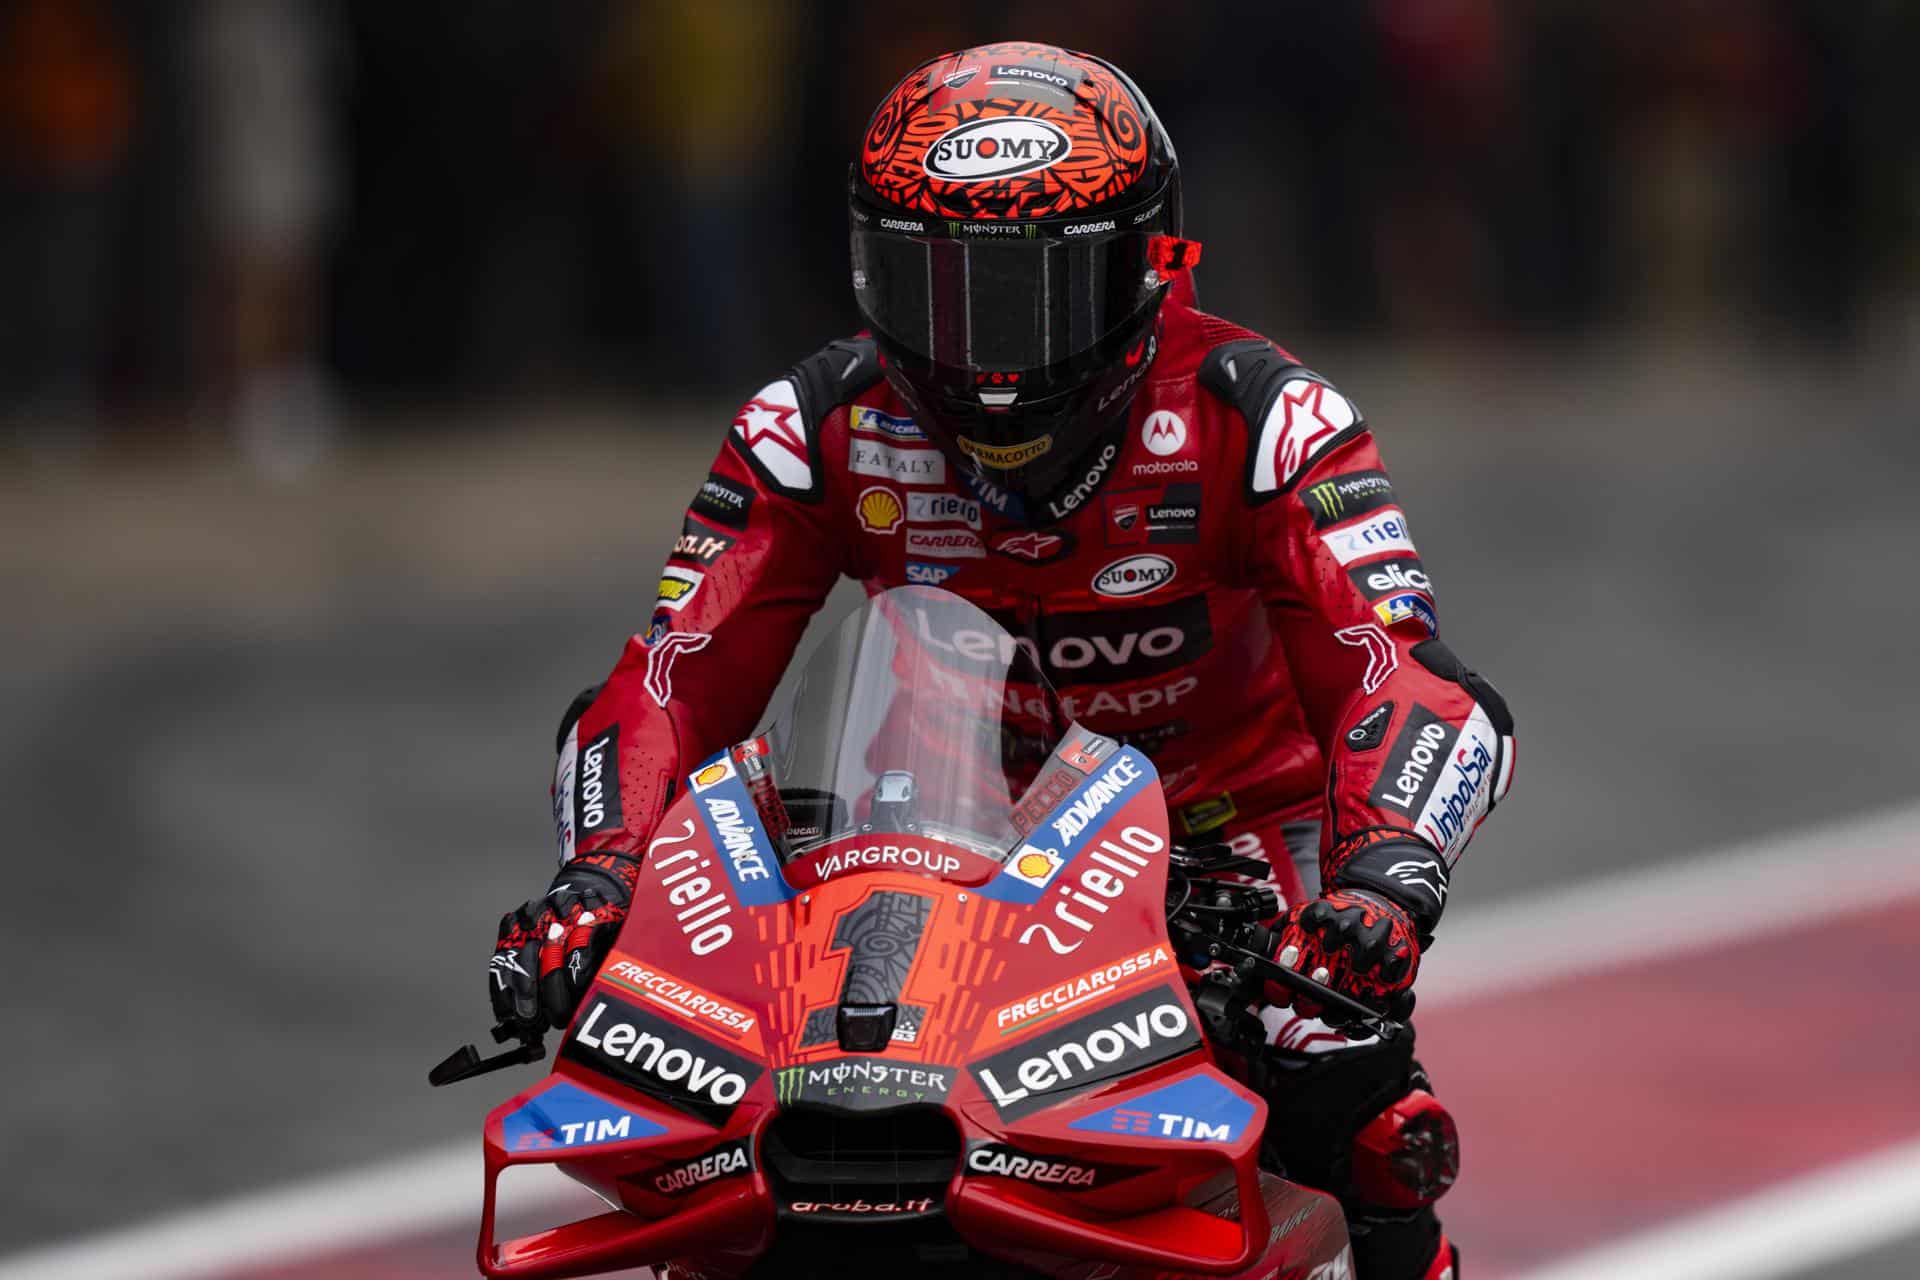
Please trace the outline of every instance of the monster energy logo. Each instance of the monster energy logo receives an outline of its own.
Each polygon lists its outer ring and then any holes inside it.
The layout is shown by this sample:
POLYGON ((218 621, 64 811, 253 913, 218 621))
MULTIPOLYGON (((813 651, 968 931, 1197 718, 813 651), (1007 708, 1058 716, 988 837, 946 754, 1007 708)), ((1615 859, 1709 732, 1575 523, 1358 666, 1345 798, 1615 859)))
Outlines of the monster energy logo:
POLYGON ((1344 510, 1344 504, 1336 484, 1330 480, 1311 487, 1308 491, 1309 496, 1318 504, 1322 517, 1329 519, 1335 518, 1344 510))
POLYGON ((853 1109, 873 1109, 942 1100, 948 1095, 955 1073, 951 1067, 899 1064, 870 1059, 843 1059, 830 1062, 781 1068, 775 1072, 776 1101, 783 1107, 805 1102, 828 1104, 853 1109))
POLYGON ((1324 528, 1392 503, 1395 499, 1391 483, 1383 471, 1372 469, 1341 474, 1302 490, 1304 499, 1308 501, 1316 528, 1324 528))

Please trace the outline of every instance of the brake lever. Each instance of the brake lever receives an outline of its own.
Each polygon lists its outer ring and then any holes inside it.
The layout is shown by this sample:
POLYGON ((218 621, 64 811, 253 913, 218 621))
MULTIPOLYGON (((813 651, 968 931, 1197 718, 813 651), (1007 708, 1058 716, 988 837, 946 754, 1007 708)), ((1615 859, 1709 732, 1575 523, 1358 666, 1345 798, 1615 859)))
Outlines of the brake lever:
POLYGON ((497 1044, 512 1039, 520 1040, 516 1047, 483 1059, 473 1044, 462 1045, 428 1072, 429 1086, 440 1087, 519 1065, 543 1060, 546 1055, 543 1032, 511 1025, 503 1022, 495 1025, 490 1033, 497 1044))
POLYGON ((1357 999, 1250 950, 1222 942, 1215 942, 1207 949, 1214 958, 1228 961, 1244 980, 1256 977, 1269 978, 1322 1005, 1338 1009, 1349 1015, 1360 1028, 1370 1031, 1383 1042, 1391 1041, 1407 1031, 1407 1026, 1383 1014, 1357 999))

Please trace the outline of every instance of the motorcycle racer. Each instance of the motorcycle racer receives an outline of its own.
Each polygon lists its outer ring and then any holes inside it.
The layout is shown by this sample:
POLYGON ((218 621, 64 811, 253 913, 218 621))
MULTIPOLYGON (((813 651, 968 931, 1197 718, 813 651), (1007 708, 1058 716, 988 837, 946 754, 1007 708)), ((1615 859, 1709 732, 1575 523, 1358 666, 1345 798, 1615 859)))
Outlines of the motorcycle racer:
MULTIPOLYGON (((690 768, 750 732, 811 616, 843 575, 875 591, 907 583, 937 584, 973 602, 1034 646, 1070 717, 1149 754, 1188 841, 1225 844, 1264 874, 1282 904, 1270 932, 1277 960, 1402 1017, 1445 905, 1453 865, 1512 779, 1514 726, 1502 698, 1440 640, 1436 594, 1365 418, 1331 383, 1261 336, 1198 310, 1191 275, 1201 247, 1183 236, 1178 159, 1144 95, 1112 64, 1048 45, 1003 42, 941 56, 908 73, 876 110, 849 178, 852 285, 868 331, 830 343, 757 391, 737 413, 662 573, 653 614, 605 682, 579 697, 562 722, 553 803, 562 867, 550 890, 503 919, 489 980, 498 1017, 564 1027, 624 916, 654 825, 690 768)), ((1458 1146, 1405 1036, 1391 1044, 1349 1040, 1279 992, 1265 1017, 1284 1088, 1274 1091, 1268 1145, 1291 1176, 1336 1195, 1347 1211, 1362 1280, 1451 1277, 1455 1258, 1431 1207, 1453 1179, 1458 1146)), ((921 638, 966 653, 965 632, 921 638)))

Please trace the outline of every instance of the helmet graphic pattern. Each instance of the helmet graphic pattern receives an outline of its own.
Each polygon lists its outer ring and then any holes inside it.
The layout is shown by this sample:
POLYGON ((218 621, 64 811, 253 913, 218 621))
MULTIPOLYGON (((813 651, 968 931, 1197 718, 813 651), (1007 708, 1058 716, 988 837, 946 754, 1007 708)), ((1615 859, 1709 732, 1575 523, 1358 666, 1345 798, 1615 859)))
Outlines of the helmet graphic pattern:
POLYGON ((901 208, 939 216, 972 219, 1027 219, 1066 216, 1092 209, 1132 194, 1149 167, 1148 125, 1128 85, 1105 64, 1049 45, 1008 41, 969 49, 919 67, 896 86, 877 110, 869 126, 860 155, 860 176, 876 196, 901 208), (939 165, 943 140, 969 139, 979 155, 989 157, 1010 133, 991 127, 999 120, 1030 123, 1029 136, 1068 139, 1067 153, 1041 167, 981 178, 948 179, 929 170, 939 165), (1007 94, 1010 81, 993 74, 1004 67, 1029 73, 1019 93, 1007 94))

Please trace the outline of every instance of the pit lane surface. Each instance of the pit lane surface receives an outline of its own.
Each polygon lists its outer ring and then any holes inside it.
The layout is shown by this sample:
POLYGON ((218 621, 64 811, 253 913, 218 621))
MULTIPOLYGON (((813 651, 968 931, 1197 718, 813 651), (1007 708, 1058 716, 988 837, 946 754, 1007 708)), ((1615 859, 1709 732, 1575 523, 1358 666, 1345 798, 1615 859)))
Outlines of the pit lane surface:
MULTIPOLYGON (((600 676, 651 596, 654 570, 728 414, 723 408, 687 434, 688 416, 659 415, 645 432, 600 420, 451 447, 369 449, 301 492, 276 491, 212 468, 153 475, 0 477, 0 645, 0 782, 9 801, 9 890, 29 919, 67 903, 85 919, 8 997, 21 1041, 8 1065, 0 1153, 15 1176, 0 1203, 0 1249, 19 1250, 106 1231, 472 1137, 488 1097, 422 1088, 424 1067, 485 1027, 478 968, 499 912, 545 879, 551 723, 574 689, 600 676)), ((1920 597, 1908 589, 1920 532, 1915 396, 1899 384, 1794 362, 1711 370, 1623 359, 1581 373, 1438 364, 1370 370, 1321 361, 1376 422, 1441 597, 1444 634, 1514 701, 1523 738, 1518 787, 1461 867, 1455 918, 1589 875, 1685 860, 1695 851, 1888 805, 1917 794, 1920 685, 1909 672, 1920 597)), ((1839 1005, 1913 999, 1914 966, 1869 971, 1835 950, 1834 929, 1796 952, 1811 971, 1834 977, 1758 1011, 1746 997, 1697 1004, 1652 1026, 1618 1026, 1655 1061, 1715 1039, 1780 1049, 1784 1027, 1813 1049, 1839 1005)), ((1466 1129, 1468 1179, 1448 1207, 1469 1248, 1522 1265, 1530 1255, 1470 1206, 1503 1118, 1472 1090, 1503 1072, 1533 1033, 1503 1021, 1493 1039, 1451 1038, 1437 1009, 1423 1017, 1423 1050, 1466 1129)), ((1615 1057, 1580 1059, 1539 1130, 1618 1132, 1619 1116, 1561 1118, 1615 1057)), ((1671 906, 1675 930, 1718 915, 1752 886, 1735 881, 1671 906)), ((1854 1062, 1898 1055, 1913 1034, 1894 1018, 1863 1039, 1845 1014, 1854 1062)), ((1843 1101, 1826 1059, 1814 1053, 1788 1090, 1843 1101)), ((1744 1167, 1776 1141, 1756 1121, 1719 1163, 1744 1167)), ((1785 887, 1818 888, 1831 866, 1811 849, 1785 887)), ((1697 1109, 1699 1082, 1636 1105, 1697 1109)), ((1719 1061, 1710 1096, 1748 1079, 1719 1061)))

